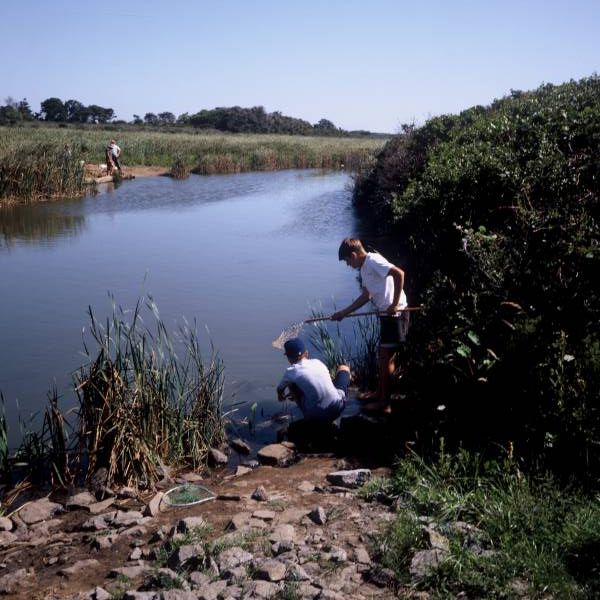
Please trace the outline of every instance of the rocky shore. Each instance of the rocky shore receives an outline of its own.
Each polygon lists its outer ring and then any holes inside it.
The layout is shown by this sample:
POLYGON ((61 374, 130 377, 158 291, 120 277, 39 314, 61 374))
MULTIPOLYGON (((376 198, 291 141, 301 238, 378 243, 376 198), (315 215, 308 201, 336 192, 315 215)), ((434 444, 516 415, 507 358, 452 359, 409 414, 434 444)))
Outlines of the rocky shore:
MULTIPOLYGON (((118 598, 145 600, 271 598, 354 599, 428 596, 399 586, 392 571, 381 568, 373 559, 377 533, 394 521, 397 503, 367 502, 356 492, 369 478, 389 475, 387 468, 365 469, 333 456, 296 456, 292 444, 276 444, 260 450, 257 460, 238 466, 234 473, 225 466, 206 473, 185 472, 171 478, 167 472, 157 491, 143 495, 129 488, 110 490, 97 481, 95 491, 77 489, 62 497, 55 495, 26 503, 9 516, 0 519, 0 593, 15 599, 72 599, 103 600, 118 598), (177 509, 162 502, 164 491, 184 482, 200 482, 218 497, 207 502, 177 509)), ((439 540, 432 539, 429 563, 439 560, 439 540)), ((219 461, 219 452, 214 452, 213 461, 219 461)))

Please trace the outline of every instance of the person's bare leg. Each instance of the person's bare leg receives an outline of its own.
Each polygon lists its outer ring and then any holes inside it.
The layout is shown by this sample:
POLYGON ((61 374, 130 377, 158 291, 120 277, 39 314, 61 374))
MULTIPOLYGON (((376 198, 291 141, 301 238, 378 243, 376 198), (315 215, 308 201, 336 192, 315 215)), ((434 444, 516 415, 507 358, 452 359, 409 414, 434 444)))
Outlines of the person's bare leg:
POLYGON ((387 413, 391 412, 390 393, 392 376, 395 370, 395 350, 380 347, 378 354, 378 386, 375 401, 364 406, 364 410, 371 411, 383 411, 387 413))

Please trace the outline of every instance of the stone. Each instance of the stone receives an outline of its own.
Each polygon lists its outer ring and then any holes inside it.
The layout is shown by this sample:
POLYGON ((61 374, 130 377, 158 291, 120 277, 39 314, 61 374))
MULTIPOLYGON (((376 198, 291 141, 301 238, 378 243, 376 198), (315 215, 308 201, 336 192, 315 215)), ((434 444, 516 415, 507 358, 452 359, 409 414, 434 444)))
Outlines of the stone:
POLYGON ((243 586, 243 597, 246 598, 266 598, 264 599, 275 597, 279 590, 279 586, 275 583, 261 580, 257 580, 243 586))
POLYGON ((91 518, 84 522, 80 527, 84 530, 91 530, 100 531, 108 528, 109 524, 113 518, 116 513, 105 513, 91 518))
POLYGON ((123 600, 159 600, 160 596, 160 593, 150 592, 128 591, 123 594, 123 600))
POLYGON ((71 566, 58 571, 58 574, 63 576, 69 579, 73 578, 89 570, 96 568, 100 565, 99 561, 95 559, 85 559, 76 562, 71 566))
POLYGON ((313 492, 315 489, 315 485, 312 483, 308 481, 303 481, 298 485, 297 489, 302 492, 305 493, 313 492))
POLYGON ((144 564, 145 565, 129 566, 113 568, 109 571, 108 576, 112 578, 116 578, 120 576, 129 578, 130 579, 135 579, 144 575, 152 573, 153 571, 152 567, 144 564))
POLYGON ((94 600, 110 600, 113 596, 107 591, 103 588, 99 586, 97 586, 94 590, 93 594, 92 596, 94 600))
POLYGON ((100 514, 107 510, 111 506, 115 503, 115 497, 110 497, 105 500, 91 504, 86 506, 86 510, 92 514, 100 514))
POLYGON ((286 565, 278 560, 274 559, 267 559, 265 560, 257 561, 254 565, 254 578, 268 581, 277 582, 283 580, 286 574, 286 565))
POLYGON ((327 517, 325 511, 321 506, 316 506, 307 516, 316 524, 320 525, 324 525, 327 521, 327 517))
POLYGON ((153 517, 157 516, 160 512, 160 507, 161 503, 164 493, 162 492, 157 492, 148 503, 145 508, 143 514, 146 516, 153 517))
POLYGON ((431 548, 438 549, 445 551, 449 551, 449 540, 444 536, 431 527, 424 527, 424 533, 426 538, 431 548))
POLYGON ((381 588, 394 586, 397 580, 396 576, 393 570, 377 566, 365 573, 365 579, 369 582, 381 588))
POLYGON ((439 549, 431 549, 416 552, 413 557, 409 569, 410 574, 414 577, 424 577, 439 566, 447 556, 447 552, 439 549))
POLYGON ((142 549, 139 547, 135 547, 132 551, 129 556, 129 560, 132 561, 136 561, 142 558, 142 549))
POLYGON ((293 564, 288 567, 288 579, 292 581, 310 581, 311 577, 308 574, 303 567, 297 564, 293 564))
POLYGON ((220 571, 228 570, 251 561, 254 557, 253 555, 237 546, 229 548, 220 553, 217 559, 217 564, 220 571))
MULTIPOLYGON (((160 593, 160 600, 198 600, 199 596, 195 593, 188 590, 178 589, 171 589, 169 590, 165 590, 160 593)), ((211 600, 216 600, 216 596, 210 599, 211 600)))
POLYGON ((257 501, 266 501, 268 500, 268 496, 266 491, 264 487, 262 486, 258 486, 254 491, 251 496, 251 498, 257 501))
POLYGON ((208 457, 209 463, 213 466, 222 466, 228 464, 228 458, 226 454, 219 450, 214 448, 209 449, 208 457))
POLYGON ((207 527, 207 523, 203 517, 199 516, 189 517, 183 519, 178 522, 176 527, 176 531, 180 533, 187 533, 191 532, 195 529, 203 529, 207 527))
POLYGON ((0 547, 4 547, 9 545, 18 540, 18 536, 10 531, 0 531, 0 547))
POLYGON ((285 523, 277 525, 271 533, 269 537, 269 541, 273 543, 276 542, 294 542, 296 538, 296 534, 294 526, 285 523))
POLYGON ((369 565, 372 561, 368 552, 364 546, 359 546, 354 549, 354 555, 355 561, 361 564, 365 564, 369 565))
POLYGON ((347 561, 347 554, 344 549, 339 547, 334 546, 330 549, 328 558, 333 562, 338 563, 342 563, 347 561))
POLYGON ((118 527, 122 526, 126 526, 137 525, 142 523, 143 516, 141 512, 137 511, 124 511, 118 510, 112 519, 111 524, 118 527))
POLYGON ((214 582, 206 584, 198 589, 194 597, 198 600, 216 600, 221 597, 227 586, 227 581, 219 580, 214 582))
POLYGON ((65 510, 62 505, 51 501, 47 498, 43 498, 24 505, 19 511, 19 516, 26 525, 30 525, 42 521, 50 519, 56 514, 65 510))
POLYGON ((295 451, 281 444, 271 444, 260 449, 257 454, 258 459, 262 464, 276 466, 288 466, 295 458, 295 451))
POLYGON ((6 595, 13 594, 21 590, 35 574, 34 568, 28 569, 22 568, 0 577, 0 595, 6 595))
POLYGON ((203 546, 200 544, 187 544, 181 546, 174 551, 169 557, 167 564, 171 569, 178 570, 185 568, 191 568, 195 569, 201 566, 205 557, 205 552, 203 546))
POLYGON ((250 454, 251 450, 250 446, 246 442, 240 438, 236 438, 229 442, 230 446, 239 453, 246 455, 250 454))
POLYGON ((66 500, 65 504, 66 510, 74 510, 88 507, 90 505, 96 503, 96 499, 94 495, 87 491, 82 492, 78 493, 71 496, 66 500))
POLYGON ((235 472, 234 476, 240 476, 245 475, 253 471, 250 467, 239 465, 238 465, 235 472))
POLYGON ((252 518, 258 519, 266 521, 271 521, 275 519, 276 515, 275 511, 269 510, 258 510, 251 514, 252 518))
POLYGON ((192 483, 197 483, 203 481, 203 480, 202 476, 194 472, 186 472, 181 475, 181 479, 185 482, 192 483))
POLYGON ((252 513, 246 512, 240 512, 232 516, 228 526, 229 529, 238 530, 243 529, 247 527, 252 513))
POLYGON ((371 469, 353 469, 355 470, 338 471, 327 474, 326 478, 331 485, 339 486, 343 488, 353 488, 360 487, 370 479, 371 475, 371 469))
POLYGON ((211 580, 209 576, 204 573, 200 571, 194 571, 189 574, 188 578, 191 583, 193 588, 199 589, 210 584, 211 580))

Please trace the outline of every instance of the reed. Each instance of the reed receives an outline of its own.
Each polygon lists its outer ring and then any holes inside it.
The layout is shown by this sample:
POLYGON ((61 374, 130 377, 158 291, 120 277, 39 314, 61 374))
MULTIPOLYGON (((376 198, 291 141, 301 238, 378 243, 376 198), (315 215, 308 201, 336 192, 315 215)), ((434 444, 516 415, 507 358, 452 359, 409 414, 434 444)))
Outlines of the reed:
POLYGON ((184 462, 196 466, 203 462, 210 447, 220 443, 225 438, 220 414, 223 389, 223 365, 212 347, 210 361, 203 361, 197 332, 186 325, 179 330, 179 346, 183 349, 184 359, 180 360, 153 301, 148 298, 146 305, 156 319, 155 331, 145 328, 141 314, 142 300, 138 301, 130 322, 126 322, 123 310, 115 307, 105 326, 97 322, 90 308, 91 327, 90 333, 97 346, 96 354, 87 353, 91 360, 77 375, 77 393, 79 398, 80 438, 82 452, 88 456, 90 475, 101 467, 107 468, 110 481, 117 480, 130 485, 148 485, 158 479, 162 460, 171 464, 184 462))
POLYGON ((175 179, 186 179, 190 176, 191 172, 190 167, 186 163, 184 158, 180 156, 177 156, 171 167, 170 175, 175 179))
POLYGON ((60 197, 73 197, 83 194, 85 189, 83 165, 78 155, 56 143, 46 143, 42 144, 26 143, 13 148, 8 152, 0 154, 0 198, 15 198, 27 201, 60 197))
POLYGON ((89 163, 103 163, 107 139, 117 138, 122 149, 122 162, 127 166, 145 165, 171 167, 179 160, 197 174, 233 173, 249 171, 263 171, 298 168, 341 169, 356 171, 371 163, 386 141, 380 138, 323 137, 262 134, 180 133, 106 129, 91 127, 70 127, 60 128, 40 126, 36 127, 0 127, 0 163, 1 167, 0 200, 11 196, 29 200, 36 198, 75 195, 83 192, 83 174, 78 171, 68 178, 69 186, 59 186, 66 146, 70 149, 69 167, 77 167, 79 160, 89 163), (47 182, 45 188, 40 181, 47 182))
MULTIPOLYGON (((352 321, 352 335, 346 336, 342 330, 340 322, 336 322, 334 328, 328 320, 313 322, 309 341, 322 356, 332 375, 334 375, 337 365, 344 363, 351 367, 353 383, 362 389, 372 389, 376 383, 377 377, 377 351, 379 339, 378 316, 365 316, 352 321)), ((313 309, 312 315, 315 319, 325 315, 320 311, 313 309)))

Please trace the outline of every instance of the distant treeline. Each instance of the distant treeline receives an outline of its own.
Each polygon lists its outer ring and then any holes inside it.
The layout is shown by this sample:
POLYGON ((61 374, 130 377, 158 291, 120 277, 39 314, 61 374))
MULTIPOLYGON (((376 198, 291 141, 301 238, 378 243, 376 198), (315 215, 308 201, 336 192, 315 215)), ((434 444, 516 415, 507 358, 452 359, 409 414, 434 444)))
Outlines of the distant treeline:
MULTIPOLYGON (((370 131, 363 130, 347 131, 337 127, 330 120, 323 118, 313 125, 305 120, 284 115, 277 111, 268 114, 262 106, 247 108, 235 106, 201 110, 195 114, 183 113, 177 117, 171 112, 148 112, 144 116, 134 115, 130 125, 157 127, 174 126, 189 127, 235 133, 271 133, 305 135, 320 135, 347 136, 372 135, 370 131)), ((74 99, 63 101, 55 96, 42 101, 39 112, 34 114, 26 98, 18 102, 10 97, 5 100, 5 105, 0 107, 0 125, 24 123, 30 121, 41 121, 59 123, 96 124, 126 124, 126 121, 117 119, 114 110, 96 105, 87 106, 74 99)))

